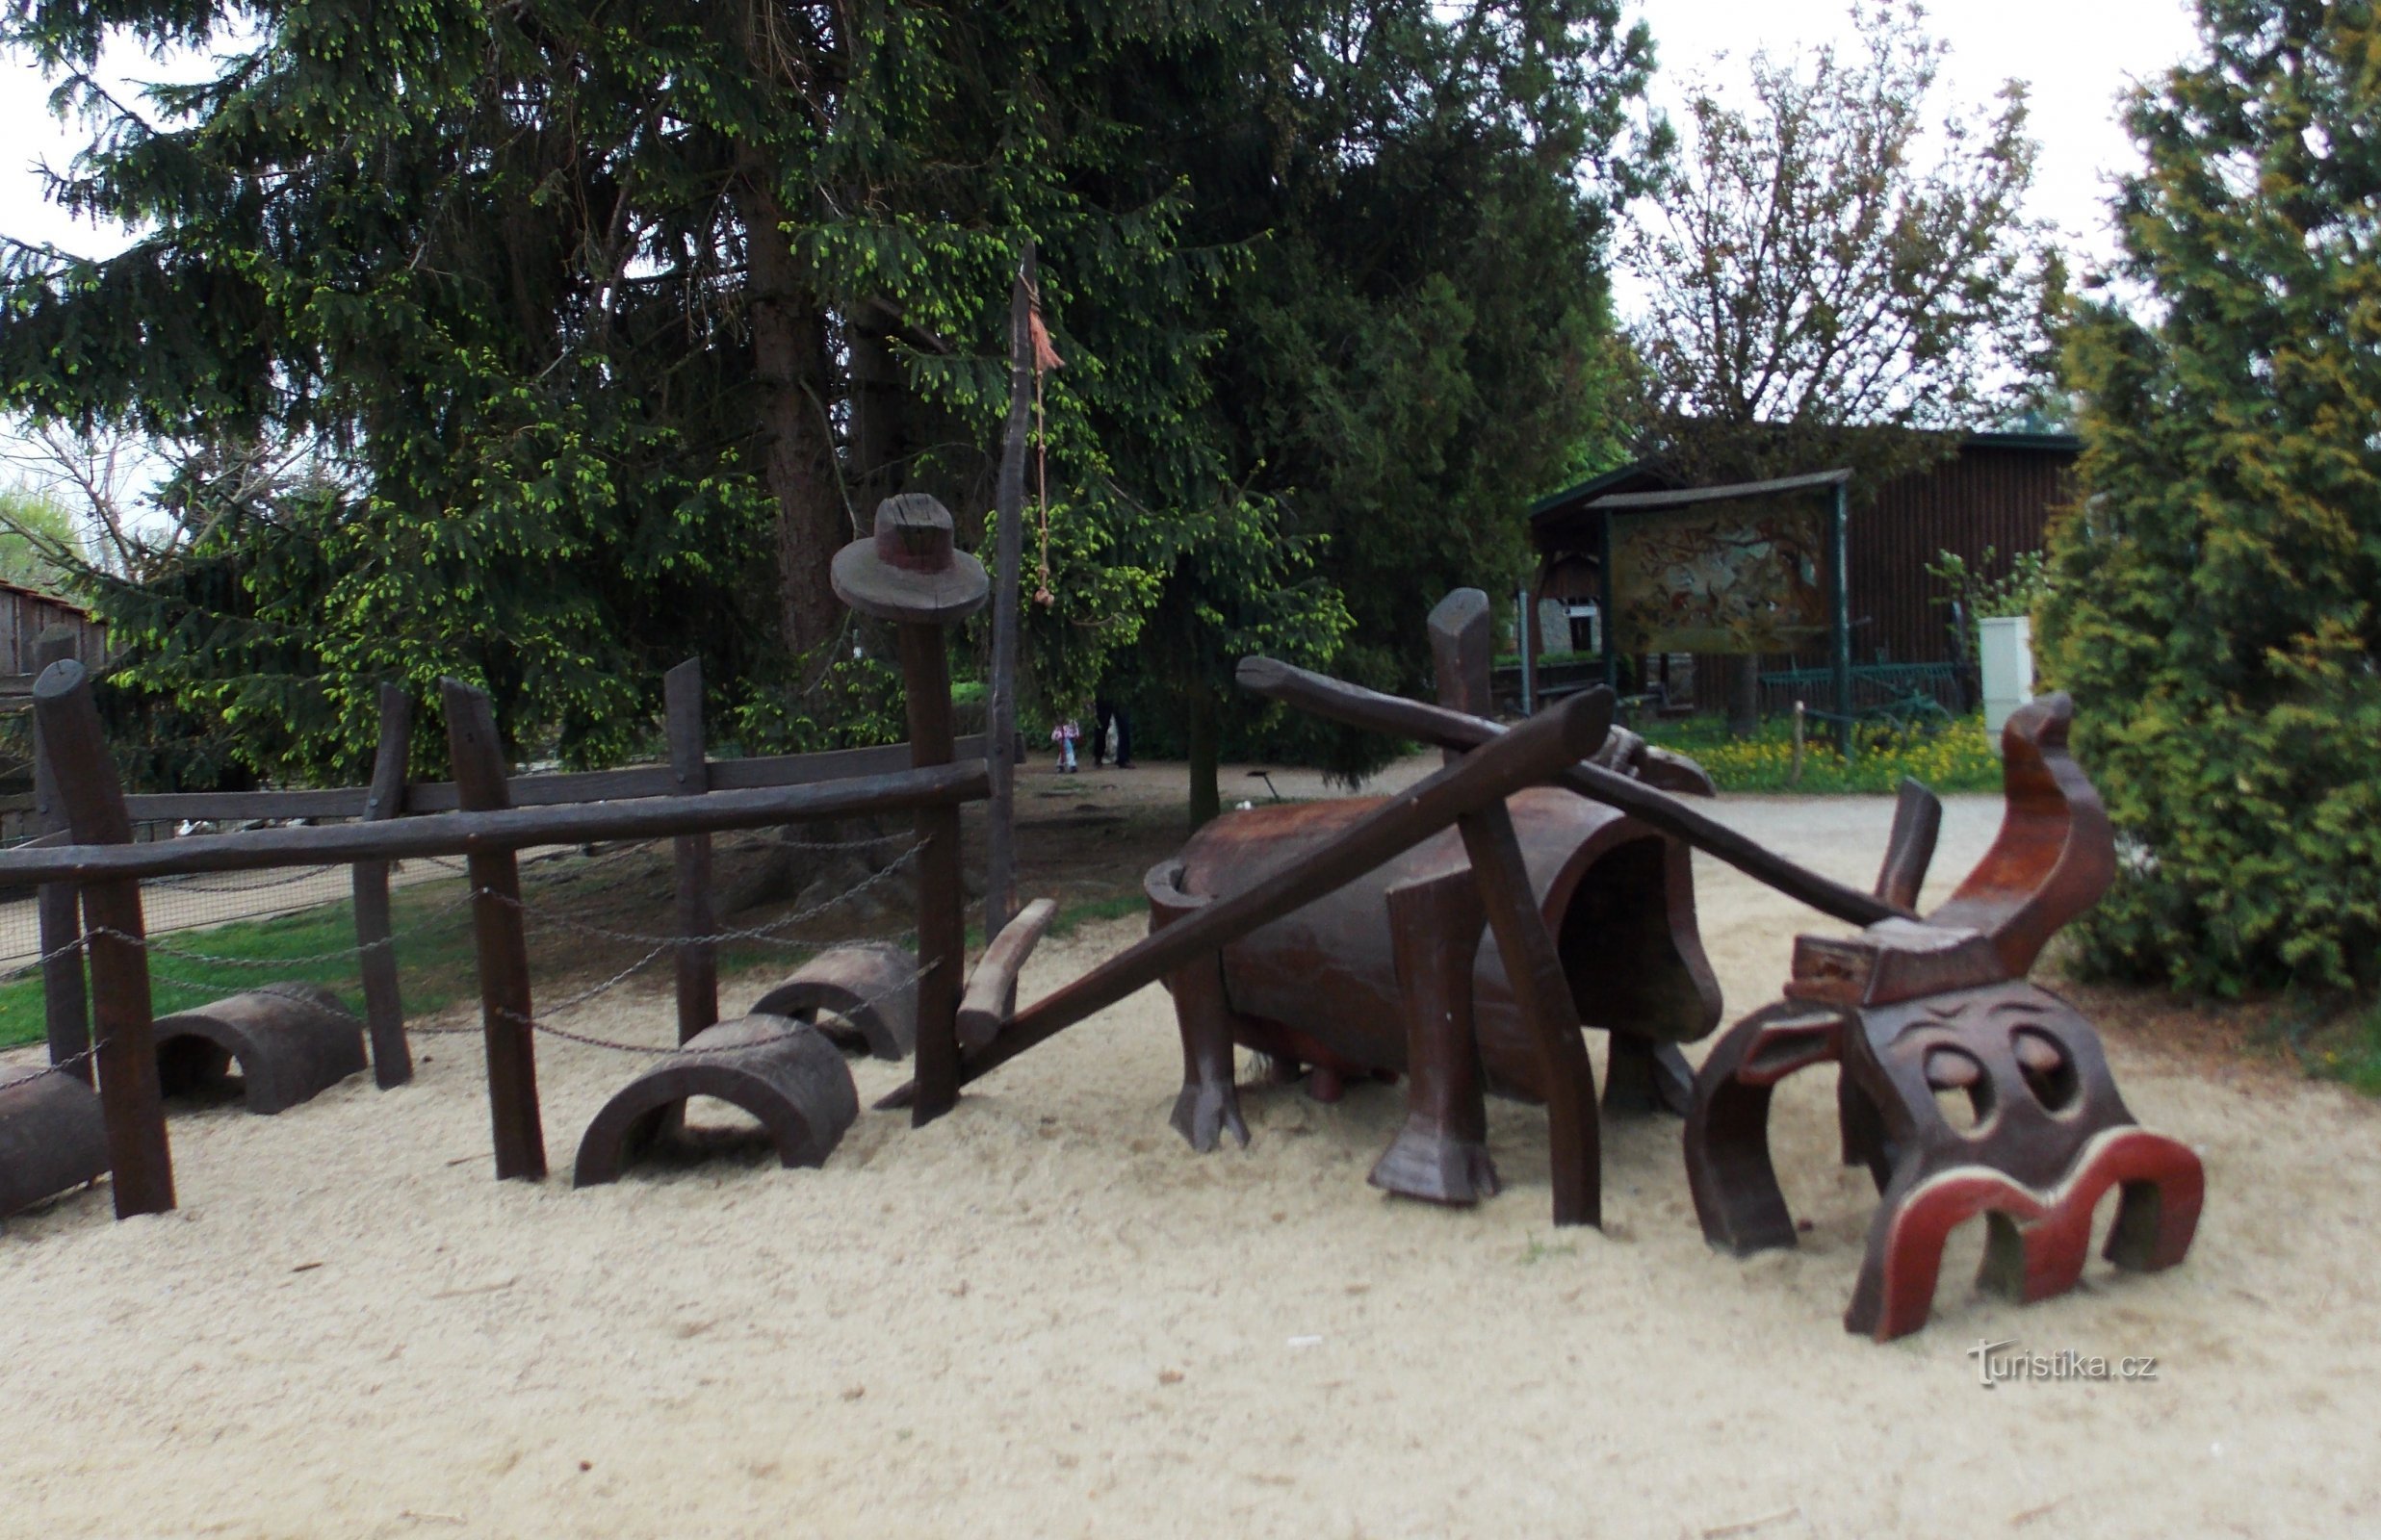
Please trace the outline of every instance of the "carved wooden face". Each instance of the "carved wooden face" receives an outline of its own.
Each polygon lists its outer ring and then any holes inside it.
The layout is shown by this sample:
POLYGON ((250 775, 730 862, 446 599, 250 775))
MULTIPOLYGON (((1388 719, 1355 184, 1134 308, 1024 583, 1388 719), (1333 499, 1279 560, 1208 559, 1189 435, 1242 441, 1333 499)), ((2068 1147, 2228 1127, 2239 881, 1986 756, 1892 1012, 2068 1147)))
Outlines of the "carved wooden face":
POLYGON ((1962 1166, 1985 1166, 2039 1192, 2057 1184, 2094 1133, 2133 1122, 2109 1071, 2097 1035, 2067 1002, 2028 983, 2011 982, 1856 1010, 1857 1027, 1845 1035, 1845 1071, 1874 1102, 1885 1124, 1895 1186, 1905 1188, 1939 1171, 1962 1166))

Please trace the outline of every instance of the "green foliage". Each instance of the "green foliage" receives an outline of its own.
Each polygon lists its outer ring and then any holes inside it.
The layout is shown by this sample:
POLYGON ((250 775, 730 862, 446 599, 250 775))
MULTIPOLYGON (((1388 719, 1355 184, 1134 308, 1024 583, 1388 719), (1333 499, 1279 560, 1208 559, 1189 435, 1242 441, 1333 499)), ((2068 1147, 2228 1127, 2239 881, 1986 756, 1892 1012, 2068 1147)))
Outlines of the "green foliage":
POLYGON ((1050 606, 1026 612, 1035 678, 1051 702, 1082 699, 1120 649, 1182 709, 1219 707, 1237 651, 1260 647, 1316 662, 1361 637, 1357 673, 1391 684, 1419 678, 1420 614, 1449 585, 1513 577, 1525 559, 1512 509, 1596 429, 1612 367, 1599 248, 1647 48, 1611 0, 1410 0, 1356 10, 1289 3, 974 6, 902 0, 806 11, 529 0, 523 5, 26 0, 5 27, 98 126, 59 200, 149 232, 105 263, 13 244, 0 263, 0 406, 45 424, 134 432, 176 449, 165 537, 100 587, 130 701, 181 715, 149 736, 165 779, 352 778, 369 753, 376 685, 394 680, 426 699, 447 674, 486 685, 508 738, 582 763, 615 757, 649 734, 663 668, 701 655, 714 717, 749 744, 834 744, 890 730, 898 715, 881 628, 850 624, 826 588, 827 560, 893 491, 931 491, 975 526, 1005 409, 1009 278, 1031 238, 1060 370, 1046 381, 1050 606), (214 78, 118 104, 85 74, 106 38, 130 35, 155 48, 217 48, 214 78))
POLYGON ((2371 215, 2381 180, 2381 99, 2371 88, 2381 38, 2371 7, 2282 0, 2205 0, 2199 11, 2204 56, 2134 94, 2125 116, 2148 167, 2119 189, 2124 251, 2114 272, 2140 308, 2104 292, 2079 307, 2067 343, 2067 368, 2083 398, 2080 505, 2053 529, 2050 594, 2038 613, 2047 678, 2078 700, 2077 749, 2107 801, 2125 852, 2117 887, 2078 929, 2087 966, 2220 995, 2254 988, 2371 988, 2381 978, 2381 238, 2371 215))
POLYGON ((1848 759, 1836 752, 1832 737, 1815 723, 1806 737, 1803 767, 1798 779, 1793 769, 1791 719, 1768 718, 1751 736, 1734 736, 1720 717, 1700 716, 1674 722, 1655 722, 1639 728, 1650 743, 1694 757, 1723 793, 1891 794, 1905 777, 1916 779, 1940 794, 2000 791, 2003 773, 1979 715, 1958 719, 1932 732, 1864 726, 1855 736, 1854 754, 1848 759))
POLYGON ((56 497, 20 487, 0 491, 0 579, 60 596, 73 593, 84 554, 69 508, 56 497))
POLYGON ((1961 654, 1971 666, 1981 666, 1981 619, 2032 614, 2051 588, 2047 554, 2042 552, 2017 552, 2010 558, 2007 571, 1997 577, 1989 576, 1999 557, 1995 548, 1987 545, 1973 564, 1956 552, 1943 549, 1925 571, 1944 583, 1950 592, 1932 598, 1934 605, 1955 610, 1961 654))

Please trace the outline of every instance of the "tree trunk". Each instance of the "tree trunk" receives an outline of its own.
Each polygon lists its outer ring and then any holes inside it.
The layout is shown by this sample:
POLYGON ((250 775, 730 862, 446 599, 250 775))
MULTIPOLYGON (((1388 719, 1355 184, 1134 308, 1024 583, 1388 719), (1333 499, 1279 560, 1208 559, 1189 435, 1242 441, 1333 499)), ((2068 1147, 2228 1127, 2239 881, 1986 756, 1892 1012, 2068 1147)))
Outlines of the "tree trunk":
POLYGON ((850 464, 858 494, 854 505, 869 517, 879 502, 908 489, 905 423, 906 392, 899 368, 882 331, 864 324, 846 327, 849 350, 850 464))
POLYGON ((1749 737, 1758 732, 1760 725, 1759 697, 1759 680, 1760 658, 1756 654, 1728 656, 1726 662, 1727 703, 1727 727, 1731 735, 1739 738, 1749 737))
POLYGON ((786 215, 763 165, 744 164, 738 194, 748 248, 747 311, 751 332, 765 483, 777 503, 777 565, 782 625, 787 647, 797 658, 814 654, 840 632, 845 615, 829 583, 829 566, 834 553, 857 534, 846 508, 825 411, 827 357, 823 313, 782 229, 786 215))
POLYGON ((1191 680, 1184 692, 1188 768, 1188 823, 1193 833, 1219 814, 1221 804, 1219 785, 1220 736, 1217 706, 1211 682, 1203 678, 1191 680))

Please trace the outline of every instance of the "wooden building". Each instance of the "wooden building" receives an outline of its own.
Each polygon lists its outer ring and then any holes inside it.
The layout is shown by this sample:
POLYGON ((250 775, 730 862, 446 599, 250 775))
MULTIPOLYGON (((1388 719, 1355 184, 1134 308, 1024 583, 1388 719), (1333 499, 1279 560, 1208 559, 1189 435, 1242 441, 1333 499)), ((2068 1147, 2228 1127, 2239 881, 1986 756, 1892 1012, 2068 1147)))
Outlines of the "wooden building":
POLYGON ((43 631, 52 627, 65 627, 77 634, 76 657, 94 670, 104 662, 106 652, 106 628, 86 609, 64 599, 0 579, 0 706, 18 705, 28 701, 37 644, 43 631))
MULTIPOLYGON (((1944 584, 1926 571, 1947 550, 1978 566, 1987 547, 1996 554, 1985 575, 2004 576, 2014 553, 2042 549, 2051 517, 2070 500, 2072 473, 2081 440, 2061 434, 1979 433, 1966 437, 1953 455, 1876 489, 1873 500, 1855 497, 1847 535, 1853 664, 1874 676, 1877 665, 1951 663, 1956 660, 1944 584)), ((1543 499, 1529 509, 1531 537, 1538 555, 1534 615, 1540 617, 1540 650, 1592 652, 1600 648, 1602 515, 1589 505, 1611 495, 1674 490, 1678 484, 1641 463, 1620 468, 1543 499), (1569 619, 1571 635, 1547 634, 1560 617, 1569 619)), ((1811 654, 1763 657, 1765 671, 1825 668, 1828 660, 1816 649, 1811 654)), ((1720 706, 1718 669, 1696 670, 1694 698, 1703 709, 1720 706)))

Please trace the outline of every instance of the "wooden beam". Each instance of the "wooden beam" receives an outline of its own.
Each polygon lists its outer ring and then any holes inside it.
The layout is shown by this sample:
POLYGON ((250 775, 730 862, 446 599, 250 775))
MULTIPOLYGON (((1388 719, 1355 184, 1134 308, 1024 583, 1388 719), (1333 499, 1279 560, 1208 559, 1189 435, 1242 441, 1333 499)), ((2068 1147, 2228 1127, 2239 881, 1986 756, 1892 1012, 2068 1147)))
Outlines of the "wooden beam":
POLYGON ((318 827, 259 830, 121 846, 22 846, 0 853, 0 882, 90 881, 439 856, 464 856, 541 845, 663 837, 690 832, 764 828, 810 819, 893 812, 983 799, 987 769, 979 759, 846 782, 618 802, 464 812, 318 827))
MULTIPOLYGON (((1552 778, 1555 783, 1588 798, 1613 806, 1825 913, 1861 926, 1888 918, 1917 918, 1909 910, 1808 870, 1656 787, 1592 764, 1571 764, 1552 778)), ((1475 749, 1508 732, 1502 726, 1445 708, 1375 692, 1268 658, 1253 655, 1238 665, 1237 682, 1254 693, 1333 720, 1450 748, 1475 749)))
MULTIPOLYGON (((689 658, 664 675, 665 721, 676 795, 698 795, 709 789, 702 709, 703 683, 699 658, 689 658)), ((697 833, 678 835, 674 841, 675 906, 679 936, 687 938, 709 936, 714 929, 711 899, 712 857, 710 834, 697 833)), ((706 940, 682 939, 676 949, 676 1004, 681 1043, 718 1021, 716 944, 706 940)))
MULTIPOLYGON (((468 868, 475 894, 473 911, 497 1178, 540 1180, 548 1173, 535 1075, 533 1011, 515 851, 507 848, 472 853, 468 868)), ((503 809, 506 794, 505 763, 487 694, 451 678, 441 682, 453 772, 467 809, 503 809)))
MULTIPOLYGON (((82 892, 93 1000, 99 1093, 106 1124, 116 1213, 118 1219, 174 1209, 174 1184, 152 1027, 150 986, 141 891, 137 881, 118 879, 85 884, 82 892)), ((128 846, 132 829, 84 665, 70 658, 50 663, 34 686, 35 710, 66 821, 76 839, 87 845, 128 846)))

